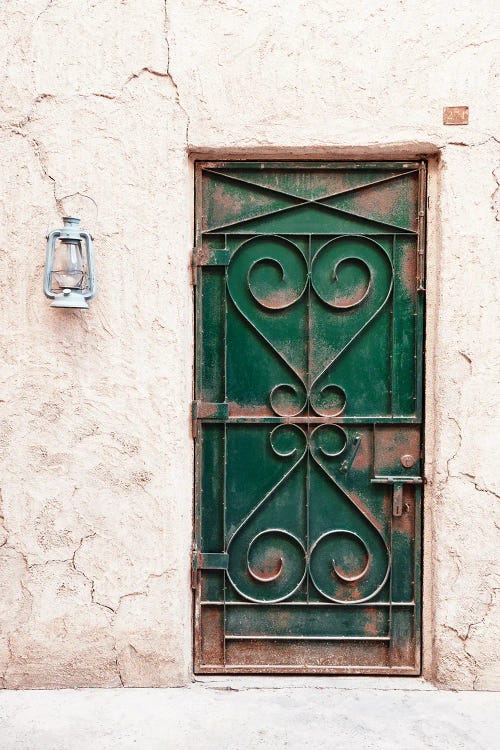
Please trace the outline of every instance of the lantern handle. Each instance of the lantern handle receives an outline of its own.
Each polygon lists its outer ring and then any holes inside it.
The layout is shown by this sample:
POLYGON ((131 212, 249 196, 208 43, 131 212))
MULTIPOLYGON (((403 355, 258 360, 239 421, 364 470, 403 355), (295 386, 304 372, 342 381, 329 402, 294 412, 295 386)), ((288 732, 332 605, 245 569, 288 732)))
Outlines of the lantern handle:
POLYGON ((95 297, 97 291, 97 287, 95 273, 94 254, 92 237, 87 231, 81 231, 80 234, 81 238, 85 241, 86 247, 88 286, 88 291, 83 294, 83 296, 87 301, 95 297))
POLYGON ((46 257, 44 278, 43 289, 45 296, 51 299, 55 299, 56 295, 51 289, 52 283, 52 273, 56 239, 61 235, 60 230, 53 230, 47 237, 46 257))

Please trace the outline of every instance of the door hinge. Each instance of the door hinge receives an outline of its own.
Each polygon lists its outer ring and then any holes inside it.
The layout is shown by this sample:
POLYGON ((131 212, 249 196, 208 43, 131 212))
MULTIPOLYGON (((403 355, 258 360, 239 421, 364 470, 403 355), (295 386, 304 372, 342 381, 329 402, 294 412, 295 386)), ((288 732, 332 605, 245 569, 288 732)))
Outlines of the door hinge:
POLYGON ((197 589, 199 580, 198 554, 198 551, 196 547, 197 546, 193 546, 191 564, 191 586, 193 590, 197 589))
POLYGON ((191 405, 191 426, 192 436, 193 440, 197 440, 198 436, 198 420, 199 416, 198 411, 198 401, 193 401, 191 405))
POLYGON ((192 431, 193 439, 196 439, 198 435, 198 420, 203 419, 226 420, 229 415, 229 404, 225 402, 215 403, 217 402, 206 402, 199 400, 192 401, 192 431))
POLYGON ((193 286, 197 286, 198 276, 198 267, 199 265, 198 260, 200 247, 195 246, 192 251, 191 256, 191 263, 190 267, 191 275, 191 283, 193 286))
POLYGON ((196 588, 198 584, 199 574, 199 570, 227 570, 228 568, 229 556, 227 552, 201 552, 194 546, 192 556, 192 566, 191 571, 192 587, 196 588))
POLYGON ((217 248, 213 249, 200 246, 195 246, 193 249, 191 259, 191 264, 192 284, 196 286, 198 279, 198 268, 206 266, 226 266, 229 264, 231 255, 229 250, 225 248, 217 248))

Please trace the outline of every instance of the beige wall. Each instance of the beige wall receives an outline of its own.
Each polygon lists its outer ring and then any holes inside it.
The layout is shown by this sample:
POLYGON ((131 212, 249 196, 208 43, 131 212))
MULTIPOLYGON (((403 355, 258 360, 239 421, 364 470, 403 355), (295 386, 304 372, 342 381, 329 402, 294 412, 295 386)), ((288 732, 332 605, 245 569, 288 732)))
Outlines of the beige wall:
POLYGON ((2 355, 0 404, 2 468, 0 478, 0 683, 9 688, 181 684, 190 679, 190 618, 189 561, 192 497, 192 449, 189 420, 192 354, 192 305, 188 267, 192 236, 192 159, 193 154, 338 157, 436 155, 431 164, 427 376, 427 485, 425 529, 425 674, 445 687, 482 689, 498 687, 498 612, 494 610, 498 571, 495 544, 495 473, 495 323, 493 316, 498 239, 500 156, 495 136, 495 0, 379 0, 56 0, 9 0, 1 5, 0 256, 2 355), (45 235, 67 213, 78 215, 95 236, 100 292, 87 313, 51 310, 41 293, 45 235), (442 107, 469 105, 470 126, 442 126, 442 107))

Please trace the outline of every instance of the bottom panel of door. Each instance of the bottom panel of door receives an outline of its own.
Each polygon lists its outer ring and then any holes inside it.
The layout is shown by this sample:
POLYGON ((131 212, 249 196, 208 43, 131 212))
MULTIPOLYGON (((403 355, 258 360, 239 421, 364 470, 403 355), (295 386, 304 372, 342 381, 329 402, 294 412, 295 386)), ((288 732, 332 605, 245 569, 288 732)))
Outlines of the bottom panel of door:
POLYGON ((224 570, 200 570, 196 606, 195 649, 195 672, 201 673, 384 674, 418 675, 420 671, 420 646, 418 612, 415 602, 378 602, 354 604, 281 602, 272 604, 228 601, 217 601, 217 592, 230 592, 224 570))
POLYGON ((420 646, 417 632, 414 626, 414 603, 405 603, 389 605, 347 607, 331 605, 299 606, 282 604, 264 608, 257 604, 237 605, 223 605, 198 602, 195 657, 195 672, 201 674, 233 673, 346 674, 383 674, 418 675, 420 671, 420 646), (351 635, 339 635, 348 631, 351 635), (306 625, 308 634, 304 635, 306 625))
POLYGON ((422 486, 410 472, 418 472, 420 428, 418 424, 293 425, 241 424, 201 424, 198 459, 202 503, 198 506, 196 544, 193 562, 195 592, 195 668, 198 673, 296 673, 419 674, 420 665, 420 556, 422 486), (412 467, 402 466, 400 456, 412 458, 412 467))

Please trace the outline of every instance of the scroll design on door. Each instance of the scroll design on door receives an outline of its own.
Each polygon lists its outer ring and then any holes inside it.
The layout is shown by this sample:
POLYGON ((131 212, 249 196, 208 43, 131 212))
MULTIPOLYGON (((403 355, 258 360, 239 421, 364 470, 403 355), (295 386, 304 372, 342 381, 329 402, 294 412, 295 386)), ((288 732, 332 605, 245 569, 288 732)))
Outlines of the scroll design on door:
MULTIPOLYGON (((288 381, 274 385, 269 395, 269 404, 276 415, 292 418, 310 412, 319 417, 336 417, 345 410, 348 394, 335 382, 334 371, 339 360, 383 309, 391 293, 393 278, 392 263, 380 243, 363 236, 338 237, 325 242, 309 259, 295 242, 281 236, 261 236, 244 241, 232 256, 227 273, 228 290, 237 309, 287 366, 290 377, 288 381), (321 334, 313 328, 330 319, 333 326, 338 321, 334 346, 330 342, 325 353, 310 350, 321 334), (298 346, 285 334, 289 325, 299 326, 298 346), (311 314, 311 298, 315 299, 315 319, 311 314), (350 271, 350 283, 346 283, 346 268, 350 271), (307 352, 301 345, 307 341, 307 352)), ((273 453, 289 464, 285 473, 241 522, 228 541, 229 579, 239 594, 250 601, 271 603, 285 600, 295 594, 307 575, 317 592, 330 601, 345 603, 366 601, 376 596, 386 582, 390 568, 390 552, 378 523, 369 513, 361 500, 347 491, 338 477, 346 460, 348 442, 345 430, 337 425, 321 424, 307 435, 298 425, 287 424, 276 427, 269 436, 273 453), (363 535, 341 528, 330 528, 306 546, 300 538, 285 528, 266 528, 261 516, 265 507, 274 502, 280 489, 298 468, 308 452, 315 467, 335 486, 337 494, 358 517, 363 535), (341 445, 333 451, 328 447, 328 438, 334 437, 341 445)))
POLYGON ((288 599, 296 593, 307 575, 317 591, 328 600, 344 604, 365 602, 376 596, 386 582, 390 569, 390 550, 383 537, 381 528, 359 499, 348 493, 337 478, 340 462, 348 450, 348 440, 345 430, 337 425, 323 424, 313 429, 309 436, 298 425, 282 424, 272 430, 269 437, 271 448, 275 455, 290 462, 285 472, 241 522, 229 539, 227 547, 229 557, 228 576, 235 589, 242 597, 253 602, 274 603, 288 599), (359 515, 363 525, 363 536, 347 529, 339 528, 330 529, 311 542, 308 549, 302 539, 285 528, 266 528, 261 519, 262 512, 267 505, 276 501, 277 494, 308 454, 342 495, 342 499, 359 515), (341 445, 333 449, 329 446, 332 439, 341 445))
POLYGON ((274 351, 289 370, 290 380, 273 386, 269 395, 270 408, 279 416, 289 417, 300 416, 308 409, 318 416, 331 417, 339 416, 345 411, 348 395, 334 380, 334 369, 339 360, 383 309, 391 293, 393 280, 393 268, 390 260, 382 246, 374 240, 363 236, 333 238, 320 247, 309 261, 298 245, 286 238, 277 236, 261 236, 244 241, 233 255, 228 268, 227 285, 232 301, 241 314, 274 351), (284 331, 294 309, 307 295, 315 297, 325 309, 323 317, 332 316, 332 325, 336 316, 356 316, 357 326, 355 332, 345 336, 339 327, 337 350, 327 352, 326 356, 315 356, 310 345, 316 339, 314 330, 306 332, 306 320, 310 315, 310 300, 303 304, 303 316, 297 320, 303 327, 304 337, 308 348, 307 352, 290 345, 284 331), (345 271, 348 266, 357 273, 357 284, 350 288, 344 284, 345 271))

